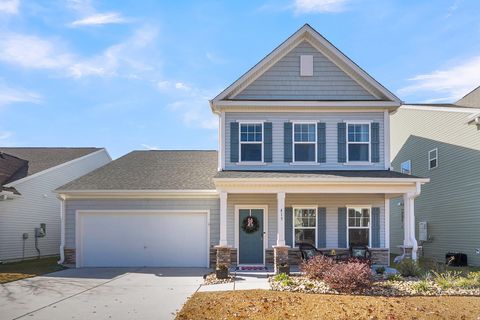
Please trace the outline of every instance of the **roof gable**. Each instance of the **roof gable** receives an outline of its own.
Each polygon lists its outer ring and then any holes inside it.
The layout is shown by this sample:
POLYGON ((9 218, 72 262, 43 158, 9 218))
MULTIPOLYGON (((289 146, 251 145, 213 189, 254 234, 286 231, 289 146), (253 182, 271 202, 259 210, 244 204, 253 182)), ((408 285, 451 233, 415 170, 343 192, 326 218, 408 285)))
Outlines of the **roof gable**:
POLYGON ((462 98, 456 102, 454 103, 457 105, 465 107, 478 108, 480 108, 480 86, 478 87, 467 94, 462 98))
MULTIPOLYGON (((296 60, 295 51, 307 50, 314 52, 320 65, 316 67, 317 76, 314 80, 321 81, 333 71, 333 76, 338 76, 340 81, 344 81, 352 90, 352 95, 347 95, 342 99, 338 94, 332 95, 332 89, 331 84, 323 83, 325 91, 320 87, 321 94, 304 94, 296 98, 291 96, 289 100, 371 100, 394 102, 400 104, 401 100, 380 84, 334 46, 310 26, 306 24, 237 80, 212 100, 212 104, 224 100, 271 99, 275 100, 275 95, 265 92, 260 95, 253 95, 253 84, 260 84, 270 77, 275 70, 292 61, 292 54, 296 60), (319 75, 322 71, 327 73, 319 75)), ((280 96, 277 100, 287 100, 280 96)), ((287 79, 284 85, 289 85, 287 79)), ((274 91, 281 90, 274 87, 274 91)), ((275 87, 278 83, 272 86, 275 87)))
POLYGON ((232 98, 234 100, 380 100, 375 96, 369 92, 350 76, 341 69, 327 57, 315 48, 306 40, 300 43, 274 64, 243 90, 232 98), (300 57, 303 55, 309 55, 313 56, 313 76, 305 77, 300 75, 300 57))

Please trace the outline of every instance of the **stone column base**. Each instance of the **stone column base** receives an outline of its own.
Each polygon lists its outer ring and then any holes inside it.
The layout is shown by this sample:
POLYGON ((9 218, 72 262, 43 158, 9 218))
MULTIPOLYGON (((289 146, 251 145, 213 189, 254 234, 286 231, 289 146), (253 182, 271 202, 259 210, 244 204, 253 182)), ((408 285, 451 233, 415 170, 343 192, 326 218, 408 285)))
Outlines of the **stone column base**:
POLYGON ((274 250, 274 265, 275 273, 278 273, 279 268, 278 267, 285 264, 288 265, 288 254, 289 246, 273 246, 274 250))
POLYGON ((217 246, 215 247, 216 251, 216 266, 223 265, 224 265, 228 268, 230 268, 231 264, 231 247, 229 246, 217 246))
POLYGON ((76 250, 74 249, 64 249, 64 258, 65 256, 64 264, 76 264, 76 250))

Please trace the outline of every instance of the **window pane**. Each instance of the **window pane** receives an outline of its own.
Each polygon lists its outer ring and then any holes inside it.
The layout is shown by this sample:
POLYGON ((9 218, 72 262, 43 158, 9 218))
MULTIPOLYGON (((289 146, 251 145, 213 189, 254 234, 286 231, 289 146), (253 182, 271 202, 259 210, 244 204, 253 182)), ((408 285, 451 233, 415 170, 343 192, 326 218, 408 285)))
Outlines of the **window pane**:
POLYGON ((368 246, 369 244, 369 229, 349 229, 349 246, 368 246))
POLYGON ((294 161, 315 161, 315 144, 295 144, 294 149, 294 157, 295 155, 294 161))
POLYGON ((297 142, 315 142, 316 140, 316 132, 315 128, 316 128, 315 124, 295 124, 294 127, 294 141, 297 142))
POLYGON ((294 214, 294 226, 297 227, 316 227, 316 210, 314 209, 295 209, 294 214))
POLYGON ((351 142, 369 142, 369 125, 367 124, 349 124, 348 127, 348 141, 351 142))
POLYGON ((369 145, 367 144, 349 144, 348 147, 348 154, 349 158, 348 161, 369 161, 369 145))
POLYGON ((315 229, 295 229, 295 242, 298 246, 298 243, 303 243, 301 242, 312 244, 310 245, 316 246, 315 243, 315 229))
POLYGON ((411 172, 411 161, 406 161, 401 164, 401 172, 405 174, 409 174, 410 176, 411 172))
POLYGON ((437 165, 437 161, 435 158, 434 160, 430 160, 430 168, 435 168, 437 165))
POLYGON ((241 144, 241 161, 261 161, 262 153, 262 145, 258 143, 254 143, 256 144, 241 144))
POLYGON ((252 142, 252 141, 261 142, 262 140, 262 125, 260 124, 242 124, 240 130, 241 137, 241 141, 245 141, 252 142))

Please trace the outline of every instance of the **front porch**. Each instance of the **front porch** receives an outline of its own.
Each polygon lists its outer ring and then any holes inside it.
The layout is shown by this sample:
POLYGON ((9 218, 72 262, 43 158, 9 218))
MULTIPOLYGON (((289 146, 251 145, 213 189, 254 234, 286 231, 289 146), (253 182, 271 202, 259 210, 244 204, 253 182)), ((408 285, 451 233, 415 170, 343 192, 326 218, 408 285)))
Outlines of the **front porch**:
POLYGON ((393 184, 385 179, 364 183, 348 182, 344 180, 342 184, 303 180, 280 183, 280 180, 262 184, 259 180, 243 179, 237 180, 216 179, 215 183, 220 192, 220 238, 219 245, 211 248, 210 253, 211 267, 216 263, 232 266, 245 265, 275 266, 286 263, 293 266, 301 264, 301 254, 298 248, 298 243, 305 242, 313 245, 323 252, 329 252, 333 250, 338 254, 348 251, 351 245, 367 245, 372 253, 372 263, 379 265, 389 265, 390 245, 389 241, 390 207, 390 199, 403 195, 405 204, 405 225, 404 244, 407 253, 416 260, 417 244, 415 237, 414 200, 420 191, 420 182, 410 179, 393 184), (253 220, 255 228, 247 232, 246 225, 253 220))

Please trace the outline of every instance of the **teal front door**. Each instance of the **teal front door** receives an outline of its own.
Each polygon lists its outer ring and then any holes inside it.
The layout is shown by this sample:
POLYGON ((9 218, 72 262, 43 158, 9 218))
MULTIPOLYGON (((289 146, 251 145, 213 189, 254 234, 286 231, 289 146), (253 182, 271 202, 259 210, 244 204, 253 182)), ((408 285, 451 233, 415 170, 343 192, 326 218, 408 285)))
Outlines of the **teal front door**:
POLYGON ((264 230, 263 209, 239 209, 239 264, 264 264, 264 248, 263 244, 264 230))

